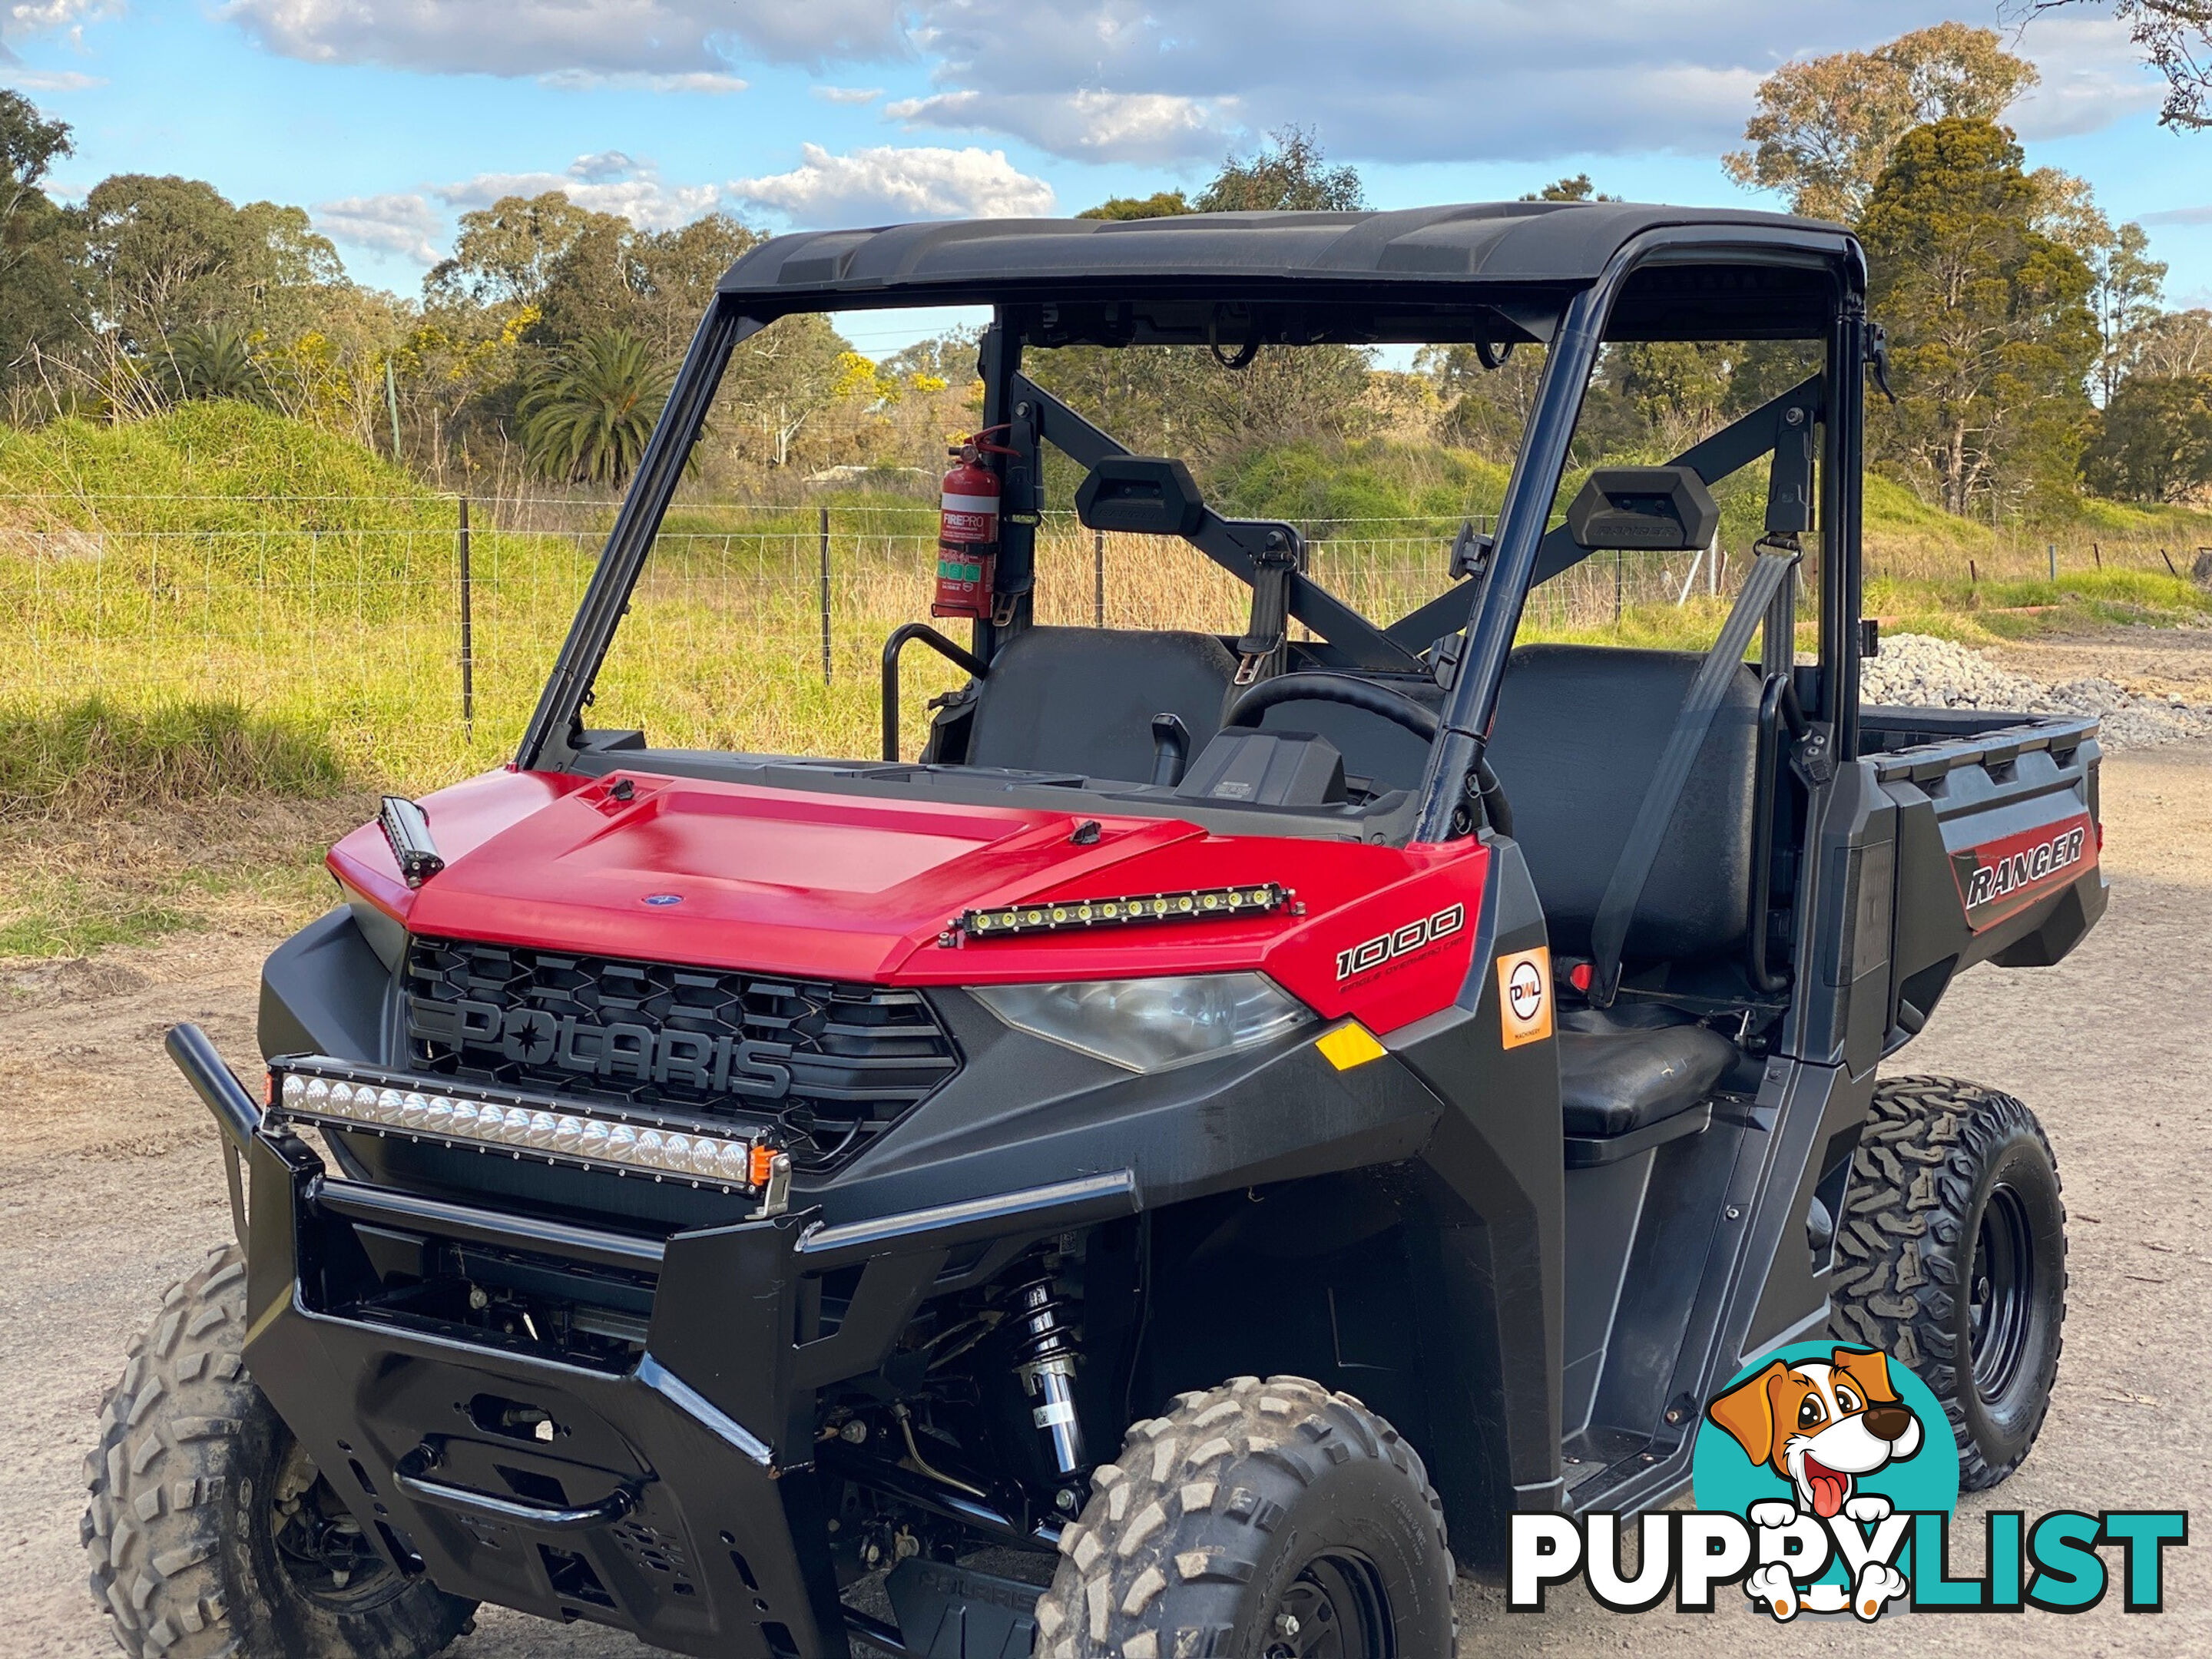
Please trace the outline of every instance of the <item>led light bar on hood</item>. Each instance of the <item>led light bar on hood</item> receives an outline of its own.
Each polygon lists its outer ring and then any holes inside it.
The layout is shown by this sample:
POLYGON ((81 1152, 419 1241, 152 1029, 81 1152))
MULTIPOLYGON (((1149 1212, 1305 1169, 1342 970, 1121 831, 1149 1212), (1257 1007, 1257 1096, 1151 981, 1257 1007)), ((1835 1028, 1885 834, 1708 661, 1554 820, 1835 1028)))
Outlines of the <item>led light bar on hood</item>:
POLYGON ((969 910, 956 919, 940 943, 1094 927, 1258 915, 1291 905, 1292 891, 1274 882, 1095 899, 1069 900, 969 910))
POLYGON ((271 1114, 317 1125, 436 1142, 448 1146, 762 1196, 761 1215, 781 1213, 787 1205, 791 1159, 757 1133, 701 1133, 674 1128, 664 1121, 630 1119, 504 1091, 425 1088, 422 1079, 386 1079, 279 1065, 271 1114))

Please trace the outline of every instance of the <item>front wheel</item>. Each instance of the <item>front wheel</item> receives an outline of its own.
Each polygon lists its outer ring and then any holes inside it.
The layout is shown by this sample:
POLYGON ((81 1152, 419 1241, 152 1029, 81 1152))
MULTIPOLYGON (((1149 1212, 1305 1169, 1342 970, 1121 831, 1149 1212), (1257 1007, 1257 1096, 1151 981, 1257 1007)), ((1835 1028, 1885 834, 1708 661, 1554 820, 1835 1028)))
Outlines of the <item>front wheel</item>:
POLYGON ((2045 1419, 2059 1362, 2067 1282, 2063 1205, 2054 1156, 2035 1115, 2017 1098, 1969 1083, 1942 1078, 1897 1078, 1881 1082, 1855 1159, 1836 1249, 1838 1275, 1831 1326, 1838 1337, 1881 1348, 1918 1374, 1944 1407, 1958 1443, 1963 1490, 1995 1486, 2024 1460, 2045 1419))
POLYGON ((1388 1424, 1351 1397, 1301 1379, 1243 1377, 1211 1390, 1180 1395, 1164 1416, 1133 1425, 1117 1460, 1096 1472, 1092 1499, 1060 1539, 1061 1561, 1036 1613, 1039 1659, 1448 1659, 1455 1644, 1452 1573, 1441 1508, 1419 1458, 1388 1424))
POLYGON ((380 1554, 242 1367, 246 1269, 235 1247, 225 1247, 169 1293, 156 1322, 133 1344, 124 1374, 101 1413, 100 1446, 86 1462, 90 1498, 81 1534, 91 1562, 91 1589, 125 1653, 142 1659, 428 1659, 465 1629, 474 1605, 402 1575, 380 1554))

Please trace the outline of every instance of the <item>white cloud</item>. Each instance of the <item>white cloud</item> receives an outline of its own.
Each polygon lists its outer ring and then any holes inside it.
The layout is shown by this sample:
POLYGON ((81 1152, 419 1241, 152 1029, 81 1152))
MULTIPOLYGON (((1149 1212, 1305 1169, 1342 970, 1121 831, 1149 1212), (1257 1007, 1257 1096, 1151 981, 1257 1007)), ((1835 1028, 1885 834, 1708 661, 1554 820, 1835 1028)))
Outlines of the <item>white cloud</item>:
POLYGON ((540 83, 565 89, 588 90, 604 87, 637 88, 657 93, 696 94, 720 96, 746 91, 750 83, 742 77, 722 72, 696 71, 679 73, 605 72, 580 69, 567 69, 544 73, 537 77, 540 83))
POLYGON ((123 10, 125 0, 13 0, 12 3, 0 4, 0 64, 11 66, 10 77, 16 84, 42 89, 73 90, 105 82, 62 71, 27 73, 16 67, 21 61, 7 43, 15 40, 58 37, 81 48, 85 25, 115 16, 123 10))
POLYGON ((924 0, 912 36, 933 66, 934 94, 902 106, 909 123, 1002 131, 1076 160, 1210 161, 1290 121, 1313 125, 1332 154, 1366 161, 1540 160, 1567 155, 1667 152, 1709 155, 1739 140, 1757 81, 1789 56, 1872 44, 1946 15, 1932 0, 1863 0, 1850 8, 1781 9, 1742 0, 1369 0, 1349 14, 1336 0, 1200 0, 1170 8, 1146 0, 924 0))
POLYGON ((2046 140, 2095 131, 2131 114, 2158 110, 2166 91, 2165 79, 2145 65, 2126 24, 2111 17, 2060 15, 2036 20, 2009 45, 2037 64, 2042 82, 2011 110, 2006 118, 2026 140, 2046 140))
POLYGON ((47 35, 64 31, 74 33, 85 23, 113 15, 121 9, 122 0, 17 0, 0 9, 0 33, 10 38, 47 35))
POLYGON ((1012 167, 1002 150, 876 147, 835 155, 817 144, 804 144, 800 166, 784 173, 734 180, 728 188, 734 197, 779 213, 801 226, 854 225, 932 218, 1049 215, 1055 204, 1052 186, 1012 167))
POLYGON ((392 252, 428 264, 440 257, 435 240, 444 229, 440 214, 422 194, 388 193, 373 196, 343 198, 317 204, 313 216, 316 228, 334 240, 360 247, 392 252))
MULTIPOLYGON (((736 91, 749 62, 926 64, 929 85, 886 112, 911 129, 1005 135, 1074 160, 1200 167, 1289 121, 1312 125, 1332 155, 1362 161, 1520 161, 1658 153, 1709 157, 1739 143, 1758 81, 1788 58, 1870 46, 1960 13, 1954 0, 1857 0, 1845 7, 1782 7, 1755 0, 1368 0, 1349 11, 1337 0, 219 0, 220 12, 274 51, 307 59, 702 92, 736 91)), ((2036 21, 2015 44, 2041 64, 2046 84, 2016 112, 2022 133, 2038 138, 2088 131, 2155 104, 2160 87, 2136 62, 2123 26, 2101 10, 2069 11, 2036 21)), ((122 0, 18 0, 18 14, 48 29, 122 0)), ((872 102, 878 89, 839 82, 811 88, 831 104, 872 102)), ((1999 22, 1995 0, 1977 0, 1966 21, 1999 22)))
POLYGON ((525 76, 562 73, 722 74, 738 56, 804 64, 885 55, 897 51, 900 0, 227 0, 216 15, 238 24, 271 51, 310 61, 378 64, 420 70, 525 76))
POLYGON ((73 71, 19 70, 11 70, 8 77, 17 88, 37 91, 74 91, 96 88, 110 84, 106 78, 73 71))
POLYGON ((2191 225, 2212 224, 2212 205, 2197 206, 2148 212, 2138 216, 2140 222, 2146 224, 2171 224, 2191 225))
POLYGON ((672 186, 663 182, 655 166, 617 150, 578 157, 564 172, 485 173, 463 181, 435 187, 430 193, 452 208, 463 210, 486 207, 507 196, 532 197, 559 190, 580 207, 622 216, 644 229, 668 229, 684 224, 714 209, 721 196, 715 185, 672 186))
POLYGON ((1173 94, 1113 92, 1087 88, 1069 93, 954 91, 890 104, 885 112, 908 126, 1007 132, 1060 155, 1132 161, 1164 162, 1197 157, 1218 157, 1237 127, 1232 115, 1240 101, 1233 97, 1201 100, 1173 94))

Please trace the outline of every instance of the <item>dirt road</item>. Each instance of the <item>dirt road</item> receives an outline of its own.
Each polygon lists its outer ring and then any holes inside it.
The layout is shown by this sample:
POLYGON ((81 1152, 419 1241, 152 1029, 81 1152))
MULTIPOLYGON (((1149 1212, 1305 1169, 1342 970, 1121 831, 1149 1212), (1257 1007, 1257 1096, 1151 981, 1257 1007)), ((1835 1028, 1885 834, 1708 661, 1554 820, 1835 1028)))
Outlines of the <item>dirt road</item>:
MULTIPOLYGON (((2212 1224, 2205 1188, 2212 1116, 2212 744, 2119 756, 2105 769, 2107 862, 2118 887, 2110 917, 2074 958, 2054 971, 1979 970, 1955 990, 1906 1059, 1910 1070, 1955 1072, 2015 1091, 2039 1109, 2057 1148, 2073 1218, 2072 1304, 2060 1389, 2038 1450, 1996 1497, 2005 1508, 2212 1508, 2203 1353, 2212 1321, 2212 1224)), ((160 1032, 176 1018, 197 1019, 234 1057, 251 1054, 255 974, 271 939, 203 934, 58 968, 0 973, 0 1654, 94 1656, 115 1651, 86 1594, 77 1535, 82 1454, 128 1334, 146 1319, 161 1290, 228 1231, 212 1127, 158 1052, 160 1032)), ((2212 1540, 2171 1553, 2166 1614, 2124 1617, 2116 1597, 2081 1619, 1887 1617, 1874 1630, 1802 1621, 1784 1632, 1732 1604, 1710 1617, 1659 1613, 1626 1620, 1565 1595, 1542 1617, 1506 1617, 1473 1587, 1463 1587, 1467 1653, 1768 1654, 1776 1651, 2145 1655, 2212 1652, 2212 1540)), ((487 1612, 455 1659, 586 1659, 641 1651, 629 1638, 487 1612)))

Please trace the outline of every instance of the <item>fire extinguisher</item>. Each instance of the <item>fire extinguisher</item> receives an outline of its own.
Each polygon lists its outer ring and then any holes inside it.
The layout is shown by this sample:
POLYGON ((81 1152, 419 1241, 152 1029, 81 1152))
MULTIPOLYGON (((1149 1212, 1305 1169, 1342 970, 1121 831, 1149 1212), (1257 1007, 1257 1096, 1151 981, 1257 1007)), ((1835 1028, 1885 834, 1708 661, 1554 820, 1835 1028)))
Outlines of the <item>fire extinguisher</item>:
POLYGON ((943 477, 938 570, 931 616, 988 620, 992 616, 995 566, 999 546, 1001 480, 981 459, 986 453, 1016 457, 1018 450, 988 441, 992 434, 1009 429, 1002 425, 975 433, 949 452, 957 462, 943 477))

